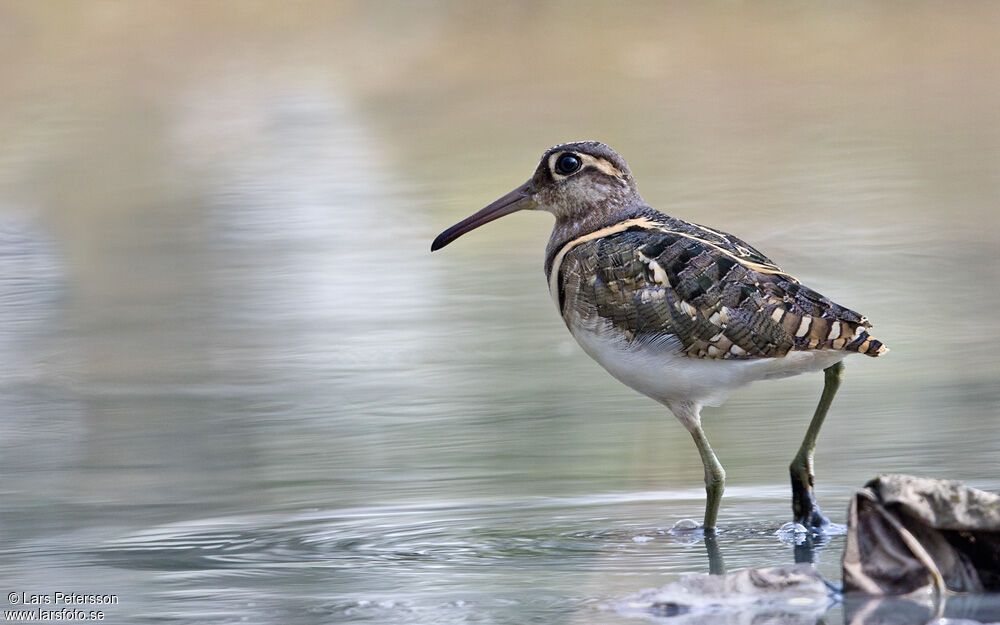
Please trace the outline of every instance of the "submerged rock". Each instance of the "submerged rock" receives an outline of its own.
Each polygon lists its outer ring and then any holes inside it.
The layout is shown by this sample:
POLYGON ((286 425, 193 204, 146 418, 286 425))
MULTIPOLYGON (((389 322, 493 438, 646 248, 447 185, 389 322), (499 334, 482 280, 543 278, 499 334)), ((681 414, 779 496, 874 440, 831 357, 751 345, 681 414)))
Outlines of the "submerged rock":
POLYGON ((625 599, 615 606, 616 611, 623 616, 642 616, 650 618, 670 618, 670 623, 717 623, 721 625, 765 622, 784 625, 808 624, 814 625, 834 601, 829 587, 820 574, 808 563, 775 567, 744 570, 724 575, 689 575, 661 588, 642 591, 625 599))
POLYGON ((856 592, 871 595, 901 595, 929 591, 941 594, 947 591, 969 593, 1000 592, 1000 496, 964 486, 961 482, 899 475, 885 475, 872 480, 852 498, 848 515, 848 531, 843 559, 844 593, 856 592))

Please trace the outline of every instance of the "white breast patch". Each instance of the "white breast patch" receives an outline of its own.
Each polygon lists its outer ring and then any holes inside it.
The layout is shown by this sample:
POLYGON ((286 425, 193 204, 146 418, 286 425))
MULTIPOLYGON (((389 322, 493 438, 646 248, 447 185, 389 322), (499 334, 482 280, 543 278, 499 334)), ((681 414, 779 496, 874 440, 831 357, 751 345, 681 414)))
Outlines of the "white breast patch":
POLYGON ((661 403, 687 401, 709 406, 720 406, 733 390, 758 380, 788 377, 802 373, 822 370, 845 358, 850 352, 829 350, 815 351, 791 351, 785 357, 741 360, 701 359, 684 356, 679 353, 681 342, 671 335, 664 335, 662 340, 630 343, 619 333, 608 326, 595 330, 570 322, 570 330, 584 351, 621 382, 661 403))

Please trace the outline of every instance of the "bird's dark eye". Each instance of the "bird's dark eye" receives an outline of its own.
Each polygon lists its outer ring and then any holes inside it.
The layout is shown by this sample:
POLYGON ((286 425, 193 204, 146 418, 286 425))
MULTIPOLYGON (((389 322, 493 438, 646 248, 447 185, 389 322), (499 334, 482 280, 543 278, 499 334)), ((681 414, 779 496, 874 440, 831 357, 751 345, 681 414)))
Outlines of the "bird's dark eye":
POLYGON ((576 155, 572 153, 567 153, 560 156, 556 161, 555 168, 557 173, 566 176, 574 173, 580 169, 582 164, 581 159, 576 155))

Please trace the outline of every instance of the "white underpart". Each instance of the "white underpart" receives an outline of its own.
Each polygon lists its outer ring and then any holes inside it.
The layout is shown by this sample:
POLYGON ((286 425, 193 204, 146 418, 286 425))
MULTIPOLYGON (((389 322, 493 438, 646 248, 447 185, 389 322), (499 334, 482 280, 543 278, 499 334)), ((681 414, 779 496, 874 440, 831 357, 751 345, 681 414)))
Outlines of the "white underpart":
POLYGON ((845 358, 849 352, 831 350, 811 351, 791 351, 784 357, 741 360, 707 359, 692 358, 679 354, 681 343, 672 335, 665 335, 658 341, 642 343, 629 343, 616 331, 609 327, 594 329, 570 322, 570 330, 585 352, 617 379, 628 386, 671 408, 681 403, 692 403, 699 406, 720 406, 732 391, 755 381, 787 377, 807 372, 820 371, 845 358))

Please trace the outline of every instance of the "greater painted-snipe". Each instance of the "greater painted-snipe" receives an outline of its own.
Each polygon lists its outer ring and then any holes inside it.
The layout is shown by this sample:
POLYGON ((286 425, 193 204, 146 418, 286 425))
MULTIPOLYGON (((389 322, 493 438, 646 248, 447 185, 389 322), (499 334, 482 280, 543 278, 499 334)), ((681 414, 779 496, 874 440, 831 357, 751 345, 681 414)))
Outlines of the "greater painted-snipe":
POLYGON ((433 252, 467 232, 497 218, 519 210, 542 209, 554 214, 556 220, 546 251, 545 270, 551 294, 569 330, 584 350, 618 380, 668 407, 693 436, 704 466, 707 500, 703 529, 713 532, 726 476, 701 427, 701 407, 720 405, 732 390, 754 381, 825 370, 825 387, 803 441, 790 466, 795 521, 819 530, 829 525, 814 497, 813 457, 818 433, 842 378, 844 357, 854 353, 877 357, 888 350, 867 332, 871 325, 865 317, 837 304, 788 275, 756 249, 735 236, 659 213, 641 198, 627 163, 611 148, 597 141, 561 144, 546 151, 530 180, 439 235, 432 244, 433 252))

